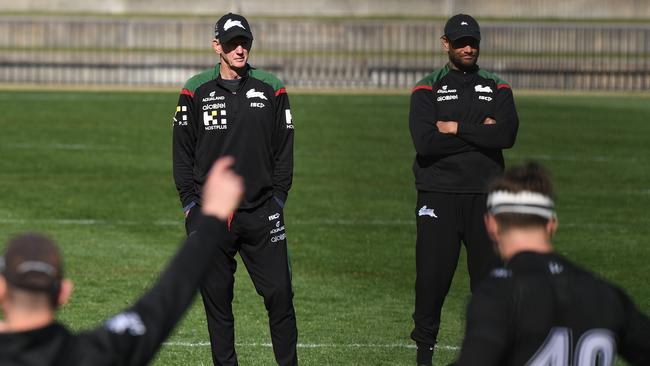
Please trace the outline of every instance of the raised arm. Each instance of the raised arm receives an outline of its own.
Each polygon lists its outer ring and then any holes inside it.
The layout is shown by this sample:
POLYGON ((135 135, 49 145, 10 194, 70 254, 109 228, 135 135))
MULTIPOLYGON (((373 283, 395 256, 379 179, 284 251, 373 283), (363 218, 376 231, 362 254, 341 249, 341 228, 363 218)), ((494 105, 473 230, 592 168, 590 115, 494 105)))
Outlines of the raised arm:
POLYGON ((205 273, 213 263, 213 258, 221 248, 220 244, 225 240, 227 233, 225 220, 238 205, 243 192, 243 181, 230 170, 233 163, 233 158, 222 158, 217 161, 209 174, 204 186, 201 218, 197 232, 189 236, 185 243, 172 259, 152 288, 140 298, 134 306, 108 320, 104 325, 85 335, 90 347, 96 348, 99 352, 93 352, 113 361, 105 364, 136 365, 147 364, 155 354, 190 304, 205 273))

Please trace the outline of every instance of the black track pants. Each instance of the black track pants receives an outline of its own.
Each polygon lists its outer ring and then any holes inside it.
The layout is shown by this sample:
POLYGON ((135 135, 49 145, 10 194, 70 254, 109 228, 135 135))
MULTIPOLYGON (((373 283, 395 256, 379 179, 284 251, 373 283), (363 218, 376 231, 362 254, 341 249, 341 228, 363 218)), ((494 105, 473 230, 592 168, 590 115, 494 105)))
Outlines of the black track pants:
MULTIPOLYGON (((271 198, 260 207, 250 210, 238 210, 232 219, 229 240, 215 260, 214 265, 202 284, 201 293, 206 313, 214 365, 232 366, 238 364, 235 351, 234 320, 232 309, 234 278, 236 267, 235 253, 239 252, 257 291, 263 298, 268 313, 270 330, 275 358, 280 366, 297 365, 297 329, 294 309, 292 301, 293 295, 284 224, 283 209, 271 198)), ((189 234, 193 231, 195 221, 191 211, 185 226, 189 234)), ((200 209, 196 207, 192 211, 200 209)))
POLYGON ((441 310, 446 296, 449 290, 459 257, 461 240, 465 245, 467 254, 467 262, 470 278, 470 286, 473 291, 480 281, 488 275, 491 270, 501 264, 486 233, 483 216, 486 211, 486 194, 462 194, 418 191, 416 213, 417 233, 416 250, 416 297, 413 318, 415 325, 411 335, 412 339, 419 343, 430 345, 435 344, 440 325, 441 310))

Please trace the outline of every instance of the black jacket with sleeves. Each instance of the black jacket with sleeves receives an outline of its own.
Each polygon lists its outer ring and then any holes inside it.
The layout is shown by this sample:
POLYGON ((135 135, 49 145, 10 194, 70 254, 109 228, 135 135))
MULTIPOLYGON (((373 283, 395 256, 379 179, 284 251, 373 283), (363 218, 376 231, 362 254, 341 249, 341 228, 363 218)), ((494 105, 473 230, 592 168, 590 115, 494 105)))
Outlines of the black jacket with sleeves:
POLYGON ((245 192, 240 208, 255 208, 273 195, 284 202, 292 185, 293 162, 293 126, 288 96, 282 82, 271 74, 249 66, 248 73, 242 80, 237 91, 231 92, 224 84, 219 75, 219 65, 189 78, 181 92, 173 122, 173 175, 183 208, 200 203, 201 189, 208 172, 214 161, 225 154, 235 157, 234 171, 244 178, 245 192))
POLYGON ((503 170, 504 164, 502 149, 513 147, 518 129, 518 117, 515 107, 513 95, 509 85, 495 75, 479 68, 472 72, 464 72, 452 69, 447 65, 418 82, 412 92, 409 119, 409 126, 416 152, 416 158, 413 166, 417 190, 457 193, 484 193, 488 182, 503 170), (437 120, 458 122, 457 135, 439 133, 436 125, 437 120), (496 124, 488 125, 482 124, 486 117, 496 120, 496 124))
POLYGON ((211 217, 202 216, 200 220, 200 230, 189 238, 169 264, 153 287, 137 301, 135 305, 111 318, 95 329, 79 333, 73 333, 57 321, 43 328, 24 332, 0 333, 0 365, 7 366, 78 366, 114 366, 145 365, 153 358, 162 343, 167 337, 191 303, 207 269, 213 264, 214 257, 220 249, 219 245, 227 231, 225 223, 211 217))
POLYGON ((464 366, 579 365, 613 365, 617 352, 632 365, 650 365, 650 319, 639 311, 627 295, 619 288, 582 269, 555 253, 521 252, 513 257, 503 268, 495 269, 472 296, 467 312, 465 336, 457 365, 464 366), (601 362, 594 362, 598 356, 601 362))

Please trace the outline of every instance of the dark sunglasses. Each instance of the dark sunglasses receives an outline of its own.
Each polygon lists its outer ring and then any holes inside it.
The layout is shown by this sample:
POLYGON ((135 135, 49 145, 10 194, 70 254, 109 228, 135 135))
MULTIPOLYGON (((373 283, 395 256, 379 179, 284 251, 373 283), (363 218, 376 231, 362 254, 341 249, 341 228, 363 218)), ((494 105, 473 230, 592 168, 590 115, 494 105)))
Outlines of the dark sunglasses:
POLYGON ((472 48, 478 49, 479 47, 480 41, 472 37, 461 37, 461 38, 451 41, 450 40, 451 47, 455 49, 462 48, 469 46, 472 48))

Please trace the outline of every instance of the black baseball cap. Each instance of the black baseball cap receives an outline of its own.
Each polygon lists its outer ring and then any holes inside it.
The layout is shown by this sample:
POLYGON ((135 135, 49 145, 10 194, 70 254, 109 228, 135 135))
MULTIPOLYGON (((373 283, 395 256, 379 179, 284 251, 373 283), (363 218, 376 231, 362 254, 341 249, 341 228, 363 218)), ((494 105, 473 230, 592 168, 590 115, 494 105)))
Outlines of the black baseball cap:
POLYGON ((29 233, 19 235, 9 240, 4 255, 0 260, 0 271, 10 285, 18 288, 57 295, 63 275, 63 264, 59 249, 55 243, 47 237, 40 234, 29 233))
POLYGON ((454 41, 463 37, 471 37, 477 40, 481 40, 480 28, 478 22, 474 18, 469 15, 463 14, 458 14, 451 17, 447 22, 444 28, 444 34, 449 40, 454 41))
POLYGON ((248 22, 244 17, 238 14, 228 13, 220 18, 215 25, 215 38, 219 40, 221 43, 225 43, 238 36, 243 36, 253 41, 253 36, 248 22))

